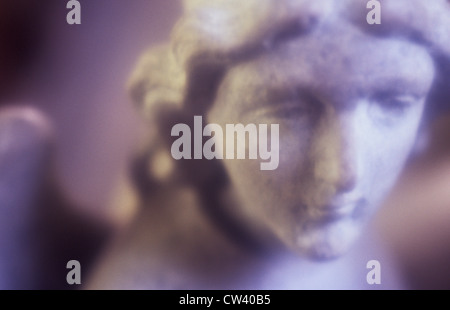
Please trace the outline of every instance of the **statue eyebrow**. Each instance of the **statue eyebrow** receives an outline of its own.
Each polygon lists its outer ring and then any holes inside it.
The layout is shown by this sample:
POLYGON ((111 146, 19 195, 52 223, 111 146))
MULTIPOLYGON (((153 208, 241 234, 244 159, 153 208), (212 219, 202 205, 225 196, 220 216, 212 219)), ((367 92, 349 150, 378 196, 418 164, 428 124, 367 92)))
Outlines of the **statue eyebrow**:
POLYGON ((242 113, 250 112, 254 109, 259 107, 263 107, 272 104, 284 102, 289 101, 293 101, 306 102, 309 104, 314 102, 318 102, 318 99, 313 95, 311 91, 304 87, 286 86, 269 86, 262 84, 258 85, 254 85, 250 86, 256 91, 250 93, 250 95, 241 102, 243 104, 242 113))
POLYGON ((380 83, 377 83, 376 87, 371 88, 370 92, 371 96, 384 96, 382 97, 403 95, 406 94, 412 96, 416 99, 420 99, 426 95, 428 91, 424 88, 418 80, 413 78, 407 77, 406 79, 403 77, 394 77, 385 79, 380 83))

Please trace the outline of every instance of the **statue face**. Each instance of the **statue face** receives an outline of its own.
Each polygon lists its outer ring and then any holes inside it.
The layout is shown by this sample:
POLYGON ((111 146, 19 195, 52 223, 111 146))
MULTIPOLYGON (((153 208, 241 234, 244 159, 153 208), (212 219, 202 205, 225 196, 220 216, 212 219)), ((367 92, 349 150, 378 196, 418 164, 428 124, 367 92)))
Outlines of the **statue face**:
POLYGON ((330 258, 342 254, 357 236, 361 228, 392 187, 415 143, 426 99, 434 77, 433 61, 424 48, 410 42, 399 39, 370 37, 358 31, 334 26, 323 26, 309 35, 283 42, 248 61, 240 63, 229 69, 220 86, 216 100, 208 113, 208 121, 224 126, 228 124, 279 124, 279 167, 273 171, 260 171, 260 160, 224 160, 223 164, 237 193, 244 212, 251 220, 268 228, 290 247, 314 258, 330 258))

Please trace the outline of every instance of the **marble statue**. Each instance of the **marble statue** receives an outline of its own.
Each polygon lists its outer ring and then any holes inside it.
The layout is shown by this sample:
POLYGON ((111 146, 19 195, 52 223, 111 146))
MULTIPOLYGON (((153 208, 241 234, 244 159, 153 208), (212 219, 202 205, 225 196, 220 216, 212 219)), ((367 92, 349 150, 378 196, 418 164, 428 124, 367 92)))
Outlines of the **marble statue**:
MULTIPOLYGON (((352 248, 393 186, 409 157, 416 151, 431 110, 438 110, 440 98, 448 98, 437 91, 435 85, 448 79, 448 58, 450 50, 450 10, 448 1, 436 1, 426 5, 418 1, 382 1, 382 24, 368 25, 364 1, 297 1, 285 0, 211 1, 184 1, 184 15, 174 28, 170 43, 149 50, 142 56, 130 81, 130 91, 136 106, 148 122, 151 131, 145 151, 136 161, 133 170, 142 210, 130 230, 121 237, 101 264, 91 283, 92 287, 173 288, 326 288, 333 274, 326 266, 348 271, 342 260, 352 248), (193 116, 201 116, 214 124, 279 124, 279 167, 271 171, 259 170, 260 161, 226 159, 174 160, 169 152, 172 143, 171 128, 178 123, 192 124, 193 116), (322 276, 322 282, 315 282, 313 269, 322 276)), ((341 283, 331 287, 362 287, 356 280, 351 286, 341 283)))

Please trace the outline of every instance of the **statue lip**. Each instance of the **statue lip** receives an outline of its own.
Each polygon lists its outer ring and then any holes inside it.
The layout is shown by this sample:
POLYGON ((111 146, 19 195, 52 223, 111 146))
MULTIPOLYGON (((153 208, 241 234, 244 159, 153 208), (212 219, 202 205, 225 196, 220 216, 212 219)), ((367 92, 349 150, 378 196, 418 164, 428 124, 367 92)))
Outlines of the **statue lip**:
POLYGON ((357 210, 359 210, 366 205, 365 199, 361 198, 351 198, 349 199, 345 198, 343 199, 336 199, 332 200, 329 204, 326 204, 312 208, 314 215, 322 219, 328 219, 332 220, 335 219, 339 219, 345 217, 353 216, 357 210))
POLYGON ((352 214, 356 206, 356 204, 352 203, 354 204, 348 204, 339 206, 333 205, 327 205, 323 207, 317 209, 316 213, 322 218, 339 218, 348 216, 352 214))

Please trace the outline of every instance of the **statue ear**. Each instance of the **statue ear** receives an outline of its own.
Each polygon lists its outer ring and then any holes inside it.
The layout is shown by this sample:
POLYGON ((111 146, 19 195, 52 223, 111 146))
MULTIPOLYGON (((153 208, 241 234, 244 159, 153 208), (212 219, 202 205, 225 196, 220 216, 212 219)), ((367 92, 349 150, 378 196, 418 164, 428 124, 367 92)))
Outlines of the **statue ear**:
POLYGON ((142 55, 137 64, 128 82, 128 86, 129 92, 133 101, 141 112, 145 119, 152 121, 157 120, 161 111, 172 110, 179 110, 183 104, 186 85, 186 72, 180 67, 177 64, 169 44, 152 48, 142 55))

